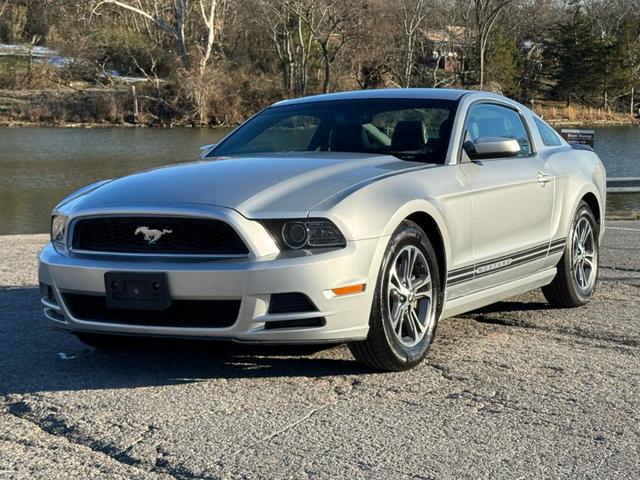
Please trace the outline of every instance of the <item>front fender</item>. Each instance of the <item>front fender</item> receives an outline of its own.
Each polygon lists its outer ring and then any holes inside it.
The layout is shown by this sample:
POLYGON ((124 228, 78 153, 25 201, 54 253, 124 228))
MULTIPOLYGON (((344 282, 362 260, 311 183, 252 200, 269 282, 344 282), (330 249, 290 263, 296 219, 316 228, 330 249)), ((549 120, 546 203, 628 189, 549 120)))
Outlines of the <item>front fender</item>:
POLYGON ((446 223, 442 214, 433 201, 421 199, 414 199, 401 206, 389 220, 383 230, 383 236, 389 237, 401 223, 405 219, 415 214, 427 214, 434 220, 440 233, 445 253, 446 265, 450 265, 450 241, 449 232, 446 223))
POLYGON ((309 215, 313 217, 328 217, 342 230, 348 240, 358 240, 370 238, 380 238, 383 252, 392 233, 403 220, 416 213, 422 213, 430 216, 439 229, 444 247, 446 264, 450 270, 473 262, 472 240, 471 201, 466 180, 457 165, 451 166, 429 166, 399 175, 390 176, 366 185, 340 198, 328 200, 313 208, 309 215))

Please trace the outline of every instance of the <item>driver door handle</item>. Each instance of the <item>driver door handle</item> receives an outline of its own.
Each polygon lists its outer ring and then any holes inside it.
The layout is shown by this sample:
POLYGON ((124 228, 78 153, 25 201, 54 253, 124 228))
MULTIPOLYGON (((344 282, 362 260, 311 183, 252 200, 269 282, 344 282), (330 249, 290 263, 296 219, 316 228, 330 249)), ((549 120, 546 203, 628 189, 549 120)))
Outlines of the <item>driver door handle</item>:
POLYGON ((537 181, 544 186, 544 185, 552 180, 551 176, 541 171, 538 171, 537 177, 537 181))

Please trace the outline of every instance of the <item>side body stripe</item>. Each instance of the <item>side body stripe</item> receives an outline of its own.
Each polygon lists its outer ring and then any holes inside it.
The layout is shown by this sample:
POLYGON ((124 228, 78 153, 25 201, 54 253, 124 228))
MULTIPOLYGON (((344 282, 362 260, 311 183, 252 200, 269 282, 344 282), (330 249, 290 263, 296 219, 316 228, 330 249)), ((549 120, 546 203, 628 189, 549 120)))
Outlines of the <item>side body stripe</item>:
POLYGON ((546 256, 562 252, 565 248, 566 238, 562 238, 517 252, 511 254, 493 258, 473 265, 464 267, 449 271, 447 277, 447 286, 460 284, 477 278, 496 273, 546 257, 546 256))

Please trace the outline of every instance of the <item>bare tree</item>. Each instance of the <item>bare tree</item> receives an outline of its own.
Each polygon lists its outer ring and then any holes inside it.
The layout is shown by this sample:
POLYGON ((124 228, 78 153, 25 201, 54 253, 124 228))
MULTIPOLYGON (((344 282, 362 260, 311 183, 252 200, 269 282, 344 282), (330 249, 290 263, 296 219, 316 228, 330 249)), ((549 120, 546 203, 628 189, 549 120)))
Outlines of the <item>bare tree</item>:
POLYGON ((207 123, 211 86, 204 80, 212 57, 213 50, 220 37, 228 7, 228 0, 199 0, 194 7, 188 0, 138 0, 134 3, 117 0, 100 0, 95 6, 92 13, 96 14, 106 5, 112 5, 125 11, 130 12, 152 23, 157 29, 169 35, 172 40, 183 68, 189 73, 190 87, 190 95, 195 104, 197 121, 202 124, 207 123), (200 34, 203 29, 205 34, 200 34), (195 72, 195 78, 191 77, 195 72))
POLYGON ((310 57, 314 42, 314 34, 305 29, 305 23, 297 12, 298 6, 294 2, 279 0, 261 2, 261 22, 267 29, 279 61, 283 77, 283 87, 286 95, 304 95, 306 91, 310 57))
POLYGON ((322 58, 323 75, 322 92, 327 93, 330 87, 332 65, 343 48, 349 41, 359 35, 359 25, 363 6, 362 2, 353 2, 347 8, 342 0, 316 0, 314 1, 293 1, 288 3, 298 16, 304 21, 310 32, 313 39, 319 48, 322 58))
POLYGON ((397 33, 396 22, 397 16, 394 11, 385 0, 368 0, 366 4, 366 14, 362 15, 358 26, 361 33, 354 40, 349 47, 349 55, 343 57, 349 65, 354 79, 359 88, 366 89, 377 88, 389 85, 388 74, 392 72, 391 64, 397 57, 396 45, 389 39, 394 39, 397 33))
POLYGON ((629 0, 583 0, 586 14, 592 19, 597 35, 602 39, 616 34, 627 16, 633 11, 634 7, 629 0))
POLYGON ((1 7, 0 8, 0 17, 2 16, 6 8, 9 3, 9 0, 5 0, 1 7))
POLYGON ((101 0, 94 6, 92 14, 97 14, 104 5, 109 4, 136 14, 150 21, 159 29, 170 35, 173 39, 179 56, 185 68, 189 69, 191 66, 191 61, 187 49, 185 34, 185 4, 186 0, 175 0, 172 5, 156 0, 150 3, 148 9, 144 9, 140 1, 137 6, 118 0, 101 0))
POLYGON ((484 88, 485 57, 491 32, 499 16, 503 9, 515 0, 473 0, 475 18, 476 40, 476 44, 479 67, 479 86, 481 90, 484 88))
POLYGON ((404 40, 403 49, 403 64, 401 81, 403 86, 407 87, 411 86, 411 80, 415 64, 415 60, 417 43, 421 35, 424 22, 427 15, 425 0, 401 0, 402 12, 402 23, 404 40))
POLYGON ((432 87, 448 87, 455 83, 460 72, 464 70, 464 58, 467 47, 467 21, 469 14, 469 8, 464 8, 460 5, 453 8, 449 3, 442 1, 434 4, 429 13, 430 29, 424 30, 427 32, 425 49, 423 53, 423 57, 430 55, 433 62, 430 73, 432 87), (441 69, 443 62, 445 67, 441 69))
POLYGON ((284 90, 290 94, 303 95, 307 87, 309 71, 318 55, 322 73, 321 90, 326 93, 330 90, 334 63, 346 45, 359 35, 364 2, 360 0, 346 7, 340 0, 271 0, 260 2, 261 16, 261 23, 266 27, 279 60, 282 73, 284 90))

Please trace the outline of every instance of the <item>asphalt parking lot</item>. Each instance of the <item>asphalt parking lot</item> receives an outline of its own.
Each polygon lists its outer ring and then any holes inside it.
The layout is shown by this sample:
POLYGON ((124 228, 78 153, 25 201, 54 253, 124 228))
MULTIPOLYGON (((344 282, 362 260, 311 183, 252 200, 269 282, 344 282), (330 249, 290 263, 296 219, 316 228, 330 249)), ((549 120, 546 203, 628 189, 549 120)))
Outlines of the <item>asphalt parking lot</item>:
POLYGON ((358 367, 343 345, 304 356, 297 350, 273 350, 220 344, 150 343, 133 352, 103 353, 84 346, 72 336, 52 331, 44 324, 39 304, 35 256, 47 236, 0 236, 0 478, 307 478, 311 479, 550 478, 640 478, 640 221, 610 222, 601 254, 600 285, 591 305, 573 310, 551 310, 537 291, 442 322, 427 361, 415 370, 397 374, 376 374, 358 367))

